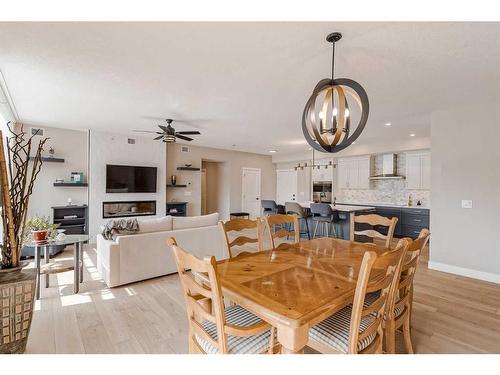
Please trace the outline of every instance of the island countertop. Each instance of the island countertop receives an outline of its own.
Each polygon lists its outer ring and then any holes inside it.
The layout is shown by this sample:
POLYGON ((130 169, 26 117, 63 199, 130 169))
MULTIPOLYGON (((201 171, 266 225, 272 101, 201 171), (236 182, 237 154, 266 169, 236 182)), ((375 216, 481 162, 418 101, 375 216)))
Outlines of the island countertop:
MULTIPOLYGON (((360 211, 375 210, 375 207, 369 206, 346 205, 344 204, 335 204, 337 205, 330 204, 331 207, 336 210, 340 212, 353 212, 360 211)), ((304 208, 310 208, 311 203, 315 203, 311 201, 304 201, 302 202, 296 202, 304 208)))

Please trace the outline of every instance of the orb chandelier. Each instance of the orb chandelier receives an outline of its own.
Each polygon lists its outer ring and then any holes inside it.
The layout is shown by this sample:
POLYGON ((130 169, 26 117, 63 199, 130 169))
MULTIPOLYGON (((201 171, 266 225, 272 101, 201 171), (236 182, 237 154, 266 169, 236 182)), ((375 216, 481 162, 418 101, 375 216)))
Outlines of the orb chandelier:
POLYGON ((335 43, 341 39, 342 35, 338 31, 328 35, 326 40, 332 44, 332 61, 331 78, 325 78, 318 82, 304 108, 302 119, 302 128, 304 136, 311 147, 320 152, 335 153, 344 149, 350 145, 359 137, 367 122, 369 110, 369 103, 367 93, 360 84, 353 80, 345 78, 334 78, 335 43), (358 124, 353 128, 353 122, 358 124))

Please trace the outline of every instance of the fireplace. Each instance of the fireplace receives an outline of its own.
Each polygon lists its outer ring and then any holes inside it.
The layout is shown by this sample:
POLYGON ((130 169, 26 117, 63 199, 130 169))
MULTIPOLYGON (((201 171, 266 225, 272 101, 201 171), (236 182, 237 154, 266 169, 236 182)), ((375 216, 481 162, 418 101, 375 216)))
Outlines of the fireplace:
POLYGON ((115 218, 124 217, 145 216, 149 216, 156 215, 156 201, 125 201, 103 202, 103 218, 115 218))

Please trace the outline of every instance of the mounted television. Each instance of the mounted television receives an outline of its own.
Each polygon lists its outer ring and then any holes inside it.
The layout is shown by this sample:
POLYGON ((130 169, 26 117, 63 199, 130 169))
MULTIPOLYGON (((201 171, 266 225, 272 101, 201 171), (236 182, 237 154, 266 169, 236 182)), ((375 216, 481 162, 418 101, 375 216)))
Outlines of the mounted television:
POLYGON ((106 165, 106 193, 153 193, 157 191, 157 168, 155 167, 132 166, 120 165, 106 165))

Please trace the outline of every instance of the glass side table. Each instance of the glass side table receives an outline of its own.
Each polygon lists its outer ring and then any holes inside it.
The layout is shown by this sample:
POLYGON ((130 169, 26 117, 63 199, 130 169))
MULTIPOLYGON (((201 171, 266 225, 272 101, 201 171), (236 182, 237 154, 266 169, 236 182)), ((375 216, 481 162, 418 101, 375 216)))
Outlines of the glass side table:
POLYGON ((74 270, 74 292, 75 294, 79 292, 79 285, 83 280, 83 259, 82 255, 83 243, 89 240, 89 235, 66 235, 63 240, 54 240, 43 243, 37 243, 33 242, 28 245, 35 247, 35 267, 37 272, 36 295, 37 301, 40 297, 40 282, 41 274, 45 274, 45 287, 49 288, 49 275, 74 270), (56 262, 51 263, 49 257, 49 247, 52 245, 74 245, 74 254, 73 265, 66 265, 56 262), (45 262, 41 266, 41 255, 40 251, 44 249, 44 258, 45 262))

